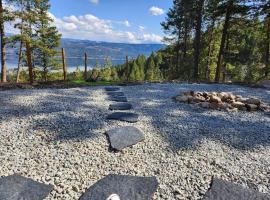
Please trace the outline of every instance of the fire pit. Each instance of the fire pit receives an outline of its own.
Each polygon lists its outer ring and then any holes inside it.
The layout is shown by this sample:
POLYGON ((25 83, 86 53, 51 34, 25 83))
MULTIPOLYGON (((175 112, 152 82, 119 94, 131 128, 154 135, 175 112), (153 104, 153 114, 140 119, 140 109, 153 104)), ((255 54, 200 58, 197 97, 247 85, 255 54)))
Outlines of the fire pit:
POLYGON ((270 111, 270 107, 259 99, 255 98, 245 98, 240 95, 234 95, 233 93, 229 92, 204 92, 187 91, 173 98, 177 102, 191 104, 195 104, 207 109, 222 110, 233 111, 235 112, 240 110, 243 111, 259 111, 268 112, 270 111))

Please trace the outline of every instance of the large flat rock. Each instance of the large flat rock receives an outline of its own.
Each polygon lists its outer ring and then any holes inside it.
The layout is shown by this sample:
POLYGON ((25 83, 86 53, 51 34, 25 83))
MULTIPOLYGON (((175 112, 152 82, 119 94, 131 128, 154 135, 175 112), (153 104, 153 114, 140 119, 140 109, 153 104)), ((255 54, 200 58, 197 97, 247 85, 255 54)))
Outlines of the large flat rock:
POLYGON ((204 200, 270 200, 270 196, 256 191, 244 188, 242 186, 229 182, 218 179, 214 179, 212 182, 211 187, 208 191, 203 199, 204 200))
POLYGON ((119 97, 124 96, 126 95, 122 92, 107 92, 107 95, 113 97, 119 97))
POLYGON ((127 98, 125 97, 121 97, 123 96, 119 97, 109 97, 108 99, 109 101, 122 102, 128 102, 127 98))
POLYGON ((126 121, 127 122, 134 123, 138 121, 139 117, 139 115, 134 113, 118 112, 117 112, 110 114, 107 118, 107 119, 112 120, 126 121))
POLYGON ((48 185, 47 185, 34 181, 31 179, 27 178, 17 175, 11 175, 13 176, 9 176, 1 178, 0 179, 0 199, 3 200, 42 200, 46 198, 52 190, 54 186, 48 185))
POLYGON ((112 148, 119 151, 125 148, 136 144, 144 140, 145 138, 143 133, 138 129, 134 127, 130 127, 130 126, 128 127, 118 128, 107 131, 106 134, 107 134, 112 148))
POLYGON ((119 91, 121 89, 118 87, 105 87, 105 90, 110 92, 111 91, 119 91))
POLYGON ((110 110, 128 110, 132 109, 132 105, 128 103, 114 103, 116 104, 111 104, 109 107, 110 110))
POLYGON ((89 188, 80 198, 79 200, 105 200, 112 194, 117 194, 121 200, 151 200, 158 187, 158 180, 154 177, 137 177, 133 176, 113 175, 109 175, 104 178, 100 180, 89 188))

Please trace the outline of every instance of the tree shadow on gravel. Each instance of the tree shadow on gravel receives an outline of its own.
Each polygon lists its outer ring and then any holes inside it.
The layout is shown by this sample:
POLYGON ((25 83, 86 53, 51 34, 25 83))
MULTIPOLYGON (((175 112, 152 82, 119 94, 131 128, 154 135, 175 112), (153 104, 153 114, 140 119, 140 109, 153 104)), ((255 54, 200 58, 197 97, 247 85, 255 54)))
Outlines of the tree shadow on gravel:
POLYGON ((177 103, 172 100, 172 97, 180 94, 180 92, 188 90, 203 91, 222 91, 231 92, 245 96, 254 96, 259 98, 268 103, 269 103, 270 91, 268 90, 250 88, 246 88, 239 86, 228 86, 226 85, 221 87, 218 85, 179 85, 179 88, 174 91, 168 91, 167 87, 160 85, 161 86, 144 87, 137 93, 137 97, 132 96, 132 89, 126 91, 127 96, 133 97, 131 100, 135 108, 134 110, 138 113, 145 116, 150 117, 152 126, 156 129, 156 132, 168 142, 171 149, 176 151, 189 148, 195 148, 203 139, 209 139, 220 142, 240 150, 247 150, 262 146, 266 147, 270 145, 270 118, 265 113, 261 112, 252 113, 246 112, 230 113, 223 111, 216 111, 204 109, 197 106, 177 103))
POLYGON ((2 104, 0 111, 0 120, 6 123, 12 119, 20 120, 23 119, 31 121, 27 130, 32 131, 30 130, 52 133, 51 140, 59 141, 78 140, 82 140, 97 137, 95 131, 105 126, 105 118, 108 113, 108 110, 102 107, 98 107, 98 105, 93 102, 95 97, 94 97, 93 92, 101 88, 97 88, 88 90, 85 88, 83 89, 73 89, 65 90, 67 89, 52 90, 32 90, 12 92, 8 91, 6 96, 0 95, 0 100, 2 104), (29 98, 33 97, 34 101, 27 103, 19 103, 29 98))

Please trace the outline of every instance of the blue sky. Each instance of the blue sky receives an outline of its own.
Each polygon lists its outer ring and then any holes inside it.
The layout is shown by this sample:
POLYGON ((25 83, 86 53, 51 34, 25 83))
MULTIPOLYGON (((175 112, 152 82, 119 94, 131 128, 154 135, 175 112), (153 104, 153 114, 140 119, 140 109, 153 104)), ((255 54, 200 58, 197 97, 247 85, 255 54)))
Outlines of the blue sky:
POLYGON ((85 39, 101 41, 116 42, 139 43, 159 43, 164 35, 160 25, 160 22, 164 21, 167 10, 172 6, 172 0, 51 0, 51 6, 50 13, 63 37, 78 39, 85 39))

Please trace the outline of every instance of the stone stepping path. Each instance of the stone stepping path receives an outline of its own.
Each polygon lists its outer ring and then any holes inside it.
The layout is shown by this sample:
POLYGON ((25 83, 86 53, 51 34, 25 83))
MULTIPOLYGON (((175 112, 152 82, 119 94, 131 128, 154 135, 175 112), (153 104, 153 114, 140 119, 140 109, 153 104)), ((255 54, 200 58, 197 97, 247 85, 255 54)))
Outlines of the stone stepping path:
POLYGON ((242 187, 242 186, 229 182, 218 179, 214 179, 212 182, 211 187, 208 191, 203 199, 204 200, 270 200, 270 196, 256 191, 247 189, 242 187))
POLYGON ((105 200, 114 193, 119 196, 121 200, 148 200, 152 199, 154 194, 156 191, 159 184, 155 177, 138 177, 134 176, 114 175, 113 174, 107 176, 99 181, 93 185, 81 196, 79 200, 105 200))
POLYGON ((132 109, 132 105, 128 103, 115 103, 117 104, 112 104, 109 106, 109 110, 128 110, 132 109))
POLYGON ((119 96, 121 97, 109 97, 108 99, 109 101, 122 102, 128 102, 127 98, 125 97, 119 96))
POLYGON ((112 120, 116 120, 123 121, 127 122, 134 123, 138 122, 139 118, 139 115, 134 113, 120 112, 116 112, 111 114, 107 117, 107 119, 112 120))
POLYGON ((109 92, 112 91, 110 92, 118 91, 121 89, 118 87, 106 87, 105 90, 109 92))
POLYGON ((134 127, 124 127, 122 128, 118 128, 107 131, 106 133, 108 137, 112 148, 116 150, 120 151, 125 148, 136 144, 144 140, 145 138, 142 132, 138 129, 134 127))
POLYGON ((0 179, 0 199, 3 200, 42 200, 46 198, 53 189, 53 186, 49 185, 47 185, 34 181, 31 179, 27 178, 17 175, 13 175, 1 178, 0 179))

